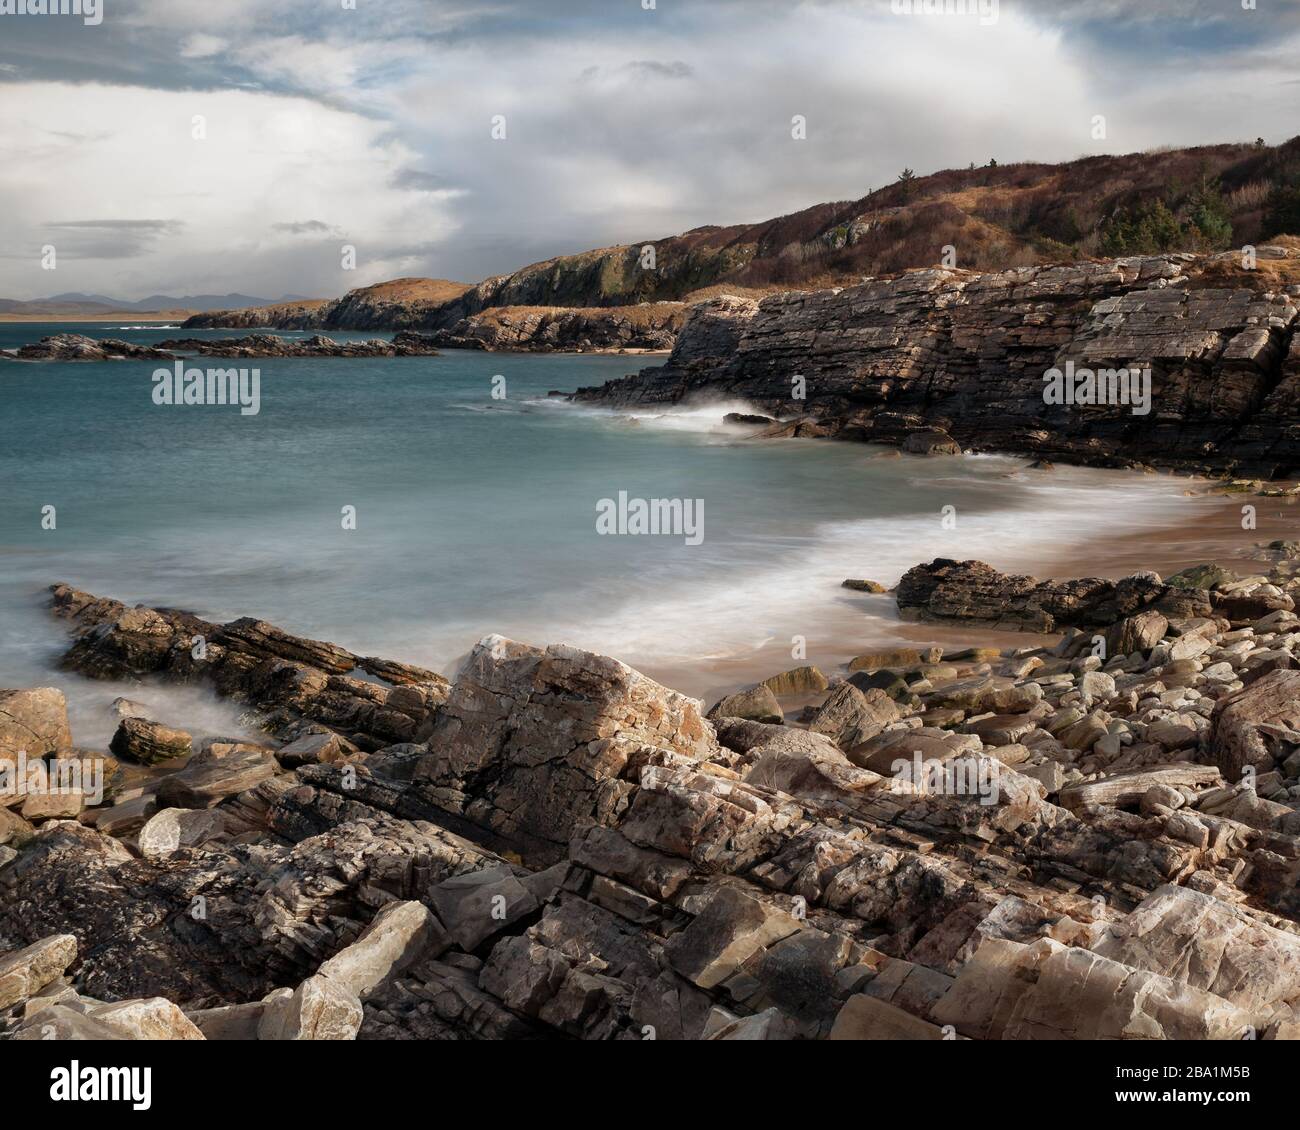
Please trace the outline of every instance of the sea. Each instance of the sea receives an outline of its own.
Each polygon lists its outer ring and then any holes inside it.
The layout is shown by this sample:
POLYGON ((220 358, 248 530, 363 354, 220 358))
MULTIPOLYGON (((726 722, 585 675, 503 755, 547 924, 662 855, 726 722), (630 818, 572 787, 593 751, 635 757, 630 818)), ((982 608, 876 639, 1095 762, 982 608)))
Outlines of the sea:
MULTIPOLYGON (((158 405, 153 397, 156 362, 0 363, 0 687, 56 685, 66 690, 77 744, 103 745, 115 726, 108 704, 121 693, 145 702, 161 720, 206 733, 240 732, 248 720, 203 689, 92 683, 57 669, 67 629, 46 610, 47 586, 58 581, 128 602, 184 608, 217 621, 252 615, 308 637, 454 674, 475 641, 492 632, 536 644, 565 643, 612 655, 687 693, 709 699, 748 680, 810 662, 832 671, 863 648, 904 638, 893 599, 845 590, 845 578, 868 578, 891 587, 909 567, 936 557, 979 558, 1004 569, 1105 539, 1138 538, 1186 513, 1186 479, 1078 468, 1032 471, 1025 459, 990 455, 919 458, 881 447, 805 439, 757 440, 722 419, 745 404, 615 410, 575 405, 547 393, 600 383, 664 361, 662 356, 448 352, 434 358, 193 360, 200 368, 239 365, 260 370, 260 411, 248 416, 232 405, 158 405), (652 510, 662 500, 652 532, 619 532, 638 522, 600 522, 602 513, 652 510), (670 521, 675 512, 696 518, 697 537, 670 521)), ((180 331, 176 325, 0 323, 0 349, 71 331, 151 345, 167 337, 238 336, 246 330, 180 331)), ((331 333, 338 340, 384 335, 331 333)))

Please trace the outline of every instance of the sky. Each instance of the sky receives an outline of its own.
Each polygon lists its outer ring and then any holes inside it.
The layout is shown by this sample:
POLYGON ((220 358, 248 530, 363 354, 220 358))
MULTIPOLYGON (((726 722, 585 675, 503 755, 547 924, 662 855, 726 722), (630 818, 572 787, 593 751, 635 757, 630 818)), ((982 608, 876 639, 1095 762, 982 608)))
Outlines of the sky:
POLYGON ((154 293, 330 296, 400 275, 475 281, 562 253, 665 237, 700 225, 755 222, 825 201, 857 199, 909 167, 921 173, 989 161, 1058 161, 1098 153, 1264 138, 1274 144, 1300 132, 1300 0, 914 0, 844 0, 102 0, 97 24, 81 16, 8 12, 24 0, 0 0, 0 297, 26 299, 73 291, 134 300, 154 293), (1106 138, 1093 137, 1095 115, 1106 117, 1106 138), (797 114, 807 136, 792 137, 797 114))

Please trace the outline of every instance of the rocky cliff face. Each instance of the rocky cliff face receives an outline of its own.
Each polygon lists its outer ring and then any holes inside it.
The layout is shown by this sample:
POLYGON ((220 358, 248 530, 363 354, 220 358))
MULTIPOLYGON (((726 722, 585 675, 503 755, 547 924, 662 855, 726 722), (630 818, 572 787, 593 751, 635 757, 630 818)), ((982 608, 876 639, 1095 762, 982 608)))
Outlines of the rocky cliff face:
POLYGON ((606 308, 498 307, 459 319, 455 324, 430 335, 437 344, 452 348, 519 351, 610 350, 622 349, 664 351, 671 349, 688 312, 684 303, 652 303, 634 306, 606 308))
MULTIPOLYGON (((1223 260, 1180 254, 1070 266, 1027 268, 985 275, 946 270, 923 270, 842 289, 774 295, 761 301, 719 298, 694 309, 667 364, 599 388, 579 390, 578 399, 616 404, 743 397, 786 419, 800 418, 799 433, 895 443, 924 428, 945 430, 968 448, 1020 452, 1106 465, 1150 463, 1281 476, 1300 473, 1300 390, 1295 332, 1299 286, 1268 287, 1274 276, 1239 271, 1230 286, 1217 285, 1223 260), (1134 403, 1049 403, 1045 376, 1054 368, 1069 373, 1150 369, 1149 411, 1134 403)), ((1260 256, 1290 262, 1296 251, 1261 247, 1260 256)))
POLYGON ((184 328, 253 327, 416 331, 437 334, 437 343, 452 348, 531 351, 640 349, 669 350, 685 317, 686 305, 679 302, 636 303, 628 291, 629 305, 583 305, 583 300, 599 296, 584 285, 549 287, 503 277, 473 288, 440 280, 406 279, 351 291, 332 302, 273 306, 199 314, 185 321, 184 328), (573 298, 576 305, 562 305, 553 300, 573 298), (533 304, 512 302, 517 298, 532 298, 533 304))

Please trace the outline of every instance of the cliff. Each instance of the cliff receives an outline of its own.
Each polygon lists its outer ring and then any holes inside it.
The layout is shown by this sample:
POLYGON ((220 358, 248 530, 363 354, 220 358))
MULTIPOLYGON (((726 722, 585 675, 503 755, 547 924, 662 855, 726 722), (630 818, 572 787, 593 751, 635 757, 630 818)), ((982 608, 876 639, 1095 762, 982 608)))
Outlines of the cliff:
POLYGON ((933 268, 844 288, 779 294, 760 300, 721 297, 694 308, 666 365, 575 394, 581 400, 615 405, 744 398, 786 421, 785 432, 902 444, 915 433, 939 428, 969 449, 1025 453, 1101 465, 1152 464, 1276 477, 1300 474, 1300 349, 1295 340, 1300 252, 1283 246, 1259 248, 1259 269, 1241 270, 1236 254, 1212 257, 1179 254, 981 274, 933 268), (1077 370, 1150 369, 1149 410, 1127 403, 1047 403, 1045 374, 1072 365, 1077 370))
POLYGON ((524 351, 651 350, 670 350, 686 317, 688 307, 683 303, 660 302, 613 308, 584 308, 499 306, 458 320, 455 324, 432 335, 437 344, 453 348, 524 351))
POLYGON ((1128 254, 1214 250, 1257 243, 1293 227, 1300 210, 1300 140, 1278 146, 1231 144, 1084 158, 1061 165, 1026 162, 940 171, 926 176, 905 176, 856 200, 824 203, 756 223, 700 226, 683 233, 554 257, 469 286, 444 280, 404 279, 359 289, 327 304, 300 303, 197 315, 185 328, 209 326, 345 329, 443 329, 491 307, 601 307, 699 299, 701 290, 719 286, 763 292, 857 284, 862 278, 935 265, 947 244, 955 248, 959 268, 980 272, 1128 254), (642 259, 647 246, 654 249, 653 265, 642 259))

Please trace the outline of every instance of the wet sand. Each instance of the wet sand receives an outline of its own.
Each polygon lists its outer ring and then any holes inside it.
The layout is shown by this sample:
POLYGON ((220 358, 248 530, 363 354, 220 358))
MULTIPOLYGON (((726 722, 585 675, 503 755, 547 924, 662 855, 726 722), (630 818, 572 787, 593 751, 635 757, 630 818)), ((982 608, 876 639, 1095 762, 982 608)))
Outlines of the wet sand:
MULTIPOLYGON (((1217 494, 1217 483, 1186 478, 1186 515, 1176 522, 1131 535, 1089 539, 1084 530, 1074 546, 1034 558, 1021 555, 1010 545, 1006 554, 987 562, 1005 573, 1026 573, 1041 580, 1097 576, 1115 579, 1148 569, 1165 576, 1211 561, 1244 575, 1267 571, 1267 565, 1251 561, 1247 555, 1258 546, 1277 539, 1300 539, 1300 499, 1217 494), (1256 529, 1242 529, 1243 506, 1254 506, 1256 529)), ((653 679, 712 704, 716 699, 793 667, 811 663, 828 676, 845 673, 849 659, 865 651, 897 645, 940 646, 951 652, 965 647, 1030 648, 1056 643, 1060 636, 926 622, 901 621, 893 594, 869 595, 835 587, 825 598, 845 606, 843 632, 808 648, 806 657, 793 657, 777 646, 743 656, 664 666, 645 664, 640 668, 653 679)), ((787 710, 805 704, 806 696, 781 700, 787 710)))

